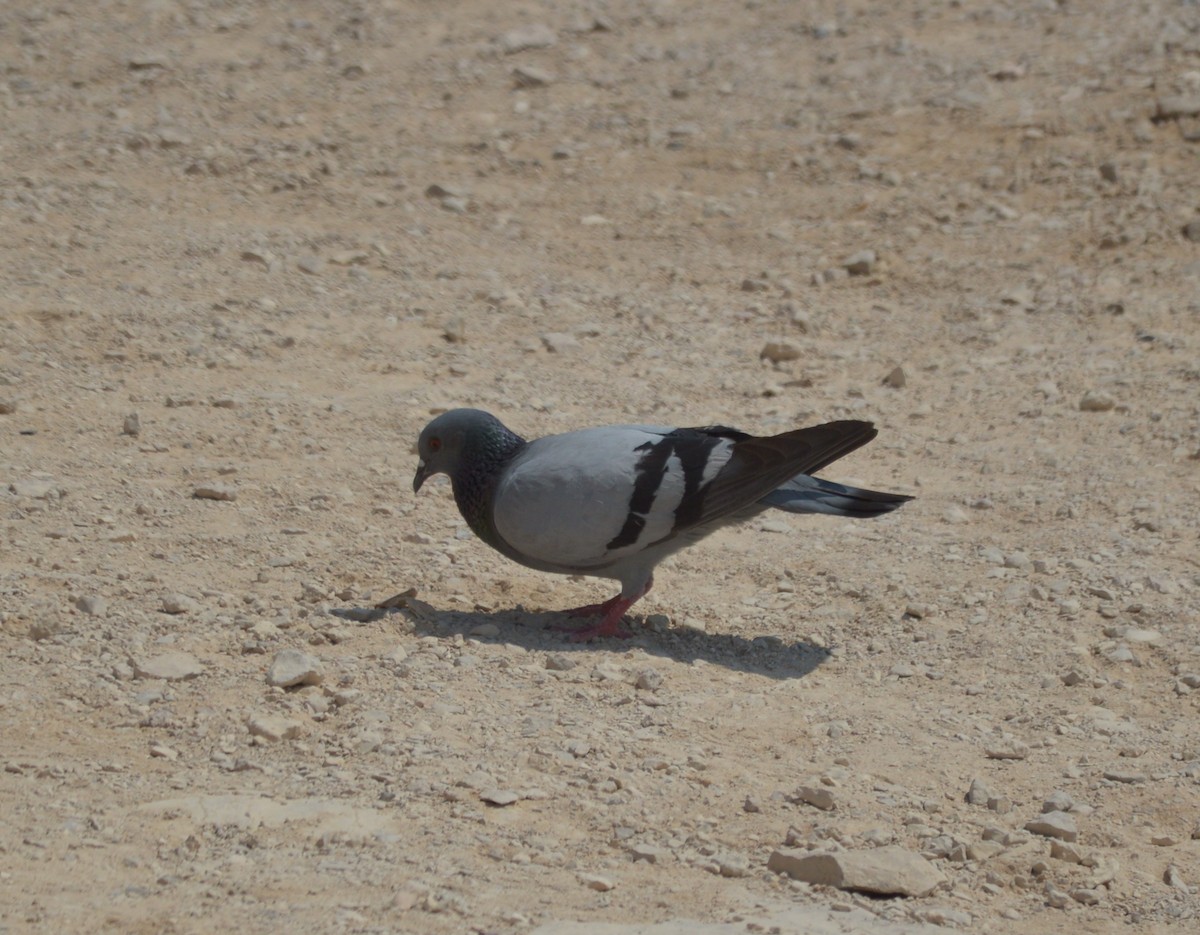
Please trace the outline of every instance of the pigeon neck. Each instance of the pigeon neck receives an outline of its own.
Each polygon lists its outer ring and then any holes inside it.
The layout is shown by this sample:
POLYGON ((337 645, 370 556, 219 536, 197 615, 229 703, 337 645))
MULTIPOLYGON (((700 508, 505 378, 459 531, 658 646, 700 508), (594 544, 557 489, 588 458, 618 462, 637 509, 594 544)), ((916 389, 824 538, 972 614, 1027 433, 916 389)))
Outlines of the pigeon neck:
POLYGON ((495 485, 504 467, 525 445, 525 441, 502 425, 498 425, 495 430, 481 436, 464 449, 457 469, 451 477, 455 499, 460 511, 473 531, 488 544, 495 546, 495 537, 489 509, 495 485))

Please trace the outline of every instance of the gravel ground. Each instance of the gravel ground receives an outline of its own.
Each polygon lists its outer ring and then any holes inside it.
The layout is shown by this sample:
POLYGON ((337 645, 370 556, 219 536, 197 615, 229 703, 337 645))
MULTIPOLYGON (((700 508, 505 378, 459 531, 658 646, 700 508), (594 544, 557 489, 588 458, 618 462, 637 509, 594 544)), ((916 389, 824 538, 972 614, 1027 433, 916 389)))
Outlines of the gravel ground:
POLYGON ((535 3, 297 0, 116 1, 0 8, 0 766, 0 932, 321 932, 603 935, 720 933, 1119 932, 1194 927, 1200 904, 1200 13, 1195 2, 902 0, 535 3), (577 645, 551 629, 558 609, 610 597, 608 582, 547 576, 508 563, 469 535, 442 480, 412 496, 415 436, 432 414, 458 404, 489 409, 527 437, 607 422, 734 425, 761 434, 844 417, 875 420, 880 438, 829 470, 831 478, 916 495, 916 501, 874 523, 782 515, 721 533, 665 564, 634 617, 635 638, 577 645))

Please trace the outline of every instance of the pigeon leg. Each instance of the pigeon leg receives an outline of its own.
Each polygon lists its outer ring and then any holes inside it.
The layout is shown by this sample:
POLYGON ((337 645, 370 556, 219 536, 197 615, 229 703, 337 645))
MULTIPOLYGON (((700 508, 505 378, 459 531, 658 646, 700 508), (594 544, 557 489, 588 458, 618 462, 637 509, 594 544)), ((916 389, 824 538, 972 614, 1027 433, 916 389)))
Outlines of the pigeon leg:
POLYGON ((651 578, 640 591, 628 599, 619 595, 601 604, 577 609, 573 612, 567 612, 574 616, 603 614, 599 623, 579 629, 560 627, 554 628, 570 632, 572 641, 579 642, 588 641, 597 637, 606 637, 629 638, 634 635, 631 631, 621 626, 623 615, 648 592, 653 582, 651 578))

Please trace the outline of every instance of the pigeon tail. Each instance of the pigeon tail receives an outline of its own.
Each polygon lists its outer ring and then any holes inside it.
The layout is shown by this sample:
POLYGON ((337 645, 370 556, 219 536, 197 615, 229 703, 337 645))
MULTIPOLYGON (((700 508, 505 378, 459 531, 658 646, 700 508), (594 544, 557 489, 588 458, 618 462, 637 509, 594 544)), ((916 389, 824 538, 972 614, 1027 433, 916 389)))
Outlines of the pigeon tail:
POLYGON ((763 497, 758 502, 764 505, 793 513, 811 513, 856 518, 869 518, 890 512, 911 499, 911 496, 857 488, 806 475, 799 475, 763 497))

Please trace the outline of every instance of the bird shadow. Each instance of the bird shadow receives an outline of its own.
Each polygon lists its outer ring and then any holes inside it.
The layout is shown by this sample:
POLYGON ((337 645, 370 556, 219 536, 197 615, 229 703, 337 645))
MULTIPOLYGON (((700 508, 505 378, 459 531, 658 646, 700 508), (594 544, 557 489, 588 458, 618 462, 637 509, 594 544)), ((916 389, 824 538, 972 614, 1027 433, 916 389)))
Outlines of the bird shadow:
POLYGON ((330 611, 334 616, 360 623, 380 620, 399 615, 411 623, 416 634, 444 638, 460 635, 485 644, 511 644, 533 651, 581 654, 634 649, 683 664, 699 662, 779 680, 802 679, 832 657, 829 649, 801 640, 790 641, 774 634, 748 637, 727 633, 713 633, 687 628, 646 624, 646 618, 628 617, 633 635, 629 638, 608 637, 592 642, 572 642, 570 629, 555 629, 572 621, 560 612, 531 611, 520 607, 493 611, 463 611, 438 609, 424 602, 403 596, 390 606, 337 608, 330 611))

